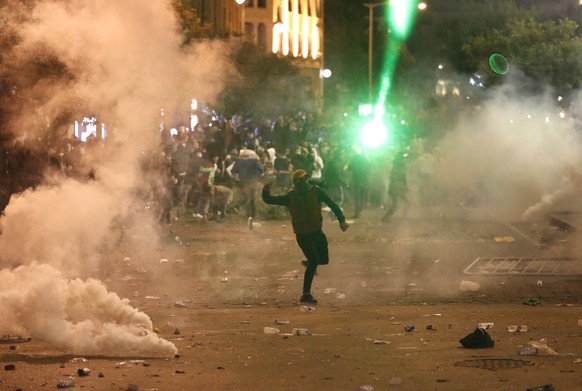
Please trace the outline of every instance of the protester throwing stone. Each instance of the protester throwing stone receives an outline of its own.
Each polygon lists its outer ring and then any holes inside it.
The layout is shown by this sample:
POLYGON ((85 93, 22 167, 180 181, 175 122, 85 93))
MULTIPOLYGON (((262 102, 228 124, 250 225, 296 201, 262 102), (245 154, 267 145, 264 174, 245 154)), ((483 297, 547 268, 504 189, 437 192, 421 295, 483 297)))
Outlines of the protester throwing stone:
POLYGON ((318 265, 325 265, 329 263, 328 242, 322 228, 321 202, 325 203, 333 212, 338 219, 341 230, 346 231, 349 227, 341 208, 320 188, 309 183, 309 178, 305 170, 300 169, 293 172, 292 179, 293 186, 287 194, 279 196, 270 195, 271 182, 264 185, 262 192, 262 198, 266 204, 278 205, 287 207, 290 213, 293 229, 296 236, 296 241, 307 259, 303 285, 303 293, 300 299, 301 303, 317 304, 317 300, 311 295, 311 287, 318 265))

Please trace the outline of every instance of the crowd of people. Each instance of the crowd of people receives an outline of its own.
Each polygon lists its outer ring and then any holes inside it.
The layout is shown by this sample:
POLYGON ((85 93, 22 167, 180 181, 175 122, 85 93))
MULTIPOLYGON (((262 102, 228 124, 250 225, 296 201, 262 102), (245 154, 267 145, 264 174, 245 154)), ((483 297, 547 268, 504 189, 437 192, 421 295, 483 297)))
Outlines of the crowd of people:
POLYGON ((174 135, 164 131, 161 144, 166 181, 157 194, 160 210, 160 222, 170 224, 172 219, 171 210, 178 215, 190 214, 202 222, 213 220, 223 222, 228 214, 244 217, 249 228, 253 228, 258 216, 257 193, 263 184, 272 183, 273 195, 285 193, 292 186, 291 175, 294 170, 303 169, 312 182, 324 189, 334 202, 350 211, 353 218, 359 218, 363 210, 370 205, 381 207, 392 205, 385 217, 385 222, 394 211, 399 200, 406 200, 407 189, 405 164, 412 154, 410 148, 379 152, 373 156, 354 146, 353 137, 346 137, 346 130, 339 126, 321 126, 314 115, 299 115, 295 117, 281 116, 274 120, 250 121, 237 116, 230 118, 215 117, 207 126, 197 125, 191 130, 183 128, 174 135), (392 186, 388 189, 389 177, 397 178, 392 186))
MULTIPOLYGON (((214 113, 192 128, 161 129, 159 143, 150 151, 144 151, 142 163, 143 177, 147 180, 137 192, 138 197, 153 205, 160 223, 170 224, 175 217, 189 215, 202 222, 213 220, 217 222, 244 220, 252 230, 257 219, 281 218, 286 216, 282 209, 266 206, 257 195, 264 183, 272 183, 272 195, 285 194, 292 186, 291 174, 296 170, 303 169, 311 181, 321 188, 345 211, 348 218, 360 218, 365 208, 385 208, 383 221, 388 221, 400 205, 406 206, 411 198, 426 204, 431 203, 431 194, 435 194, 434 169, 436 158, 422 148, 414 137, 409 137, 407 141, 378 150, 360 150, 356 144, 358 125, 350 122, 323 123, 316 115, 299 113, 293 116, 282 115, 273 119, 254 120, 239 116, 228 118, 214 113), (408 196, 409 190, 416 187, 418 191, 412 197, 408 196), (411 168, 418 173, 408 179, 411 168)), ((90 138, 85 142, 68 138, 60 143, 50 141, 47 154, 37 153, 34 145, 13 146, 9 154, 2 154, 11 159, 2 159, 4 169, 14 177, 14 186, 4 186, 3 206, 7 204, 11 194, 41 182, 45 164, 67 175, 85 180, 95 180, 99 170, 90 165, 96 160, 82 158, 92 155, 91 151, 101 154, 109 140, 90 138), (21 162, 28 162, 26 172, 39 174, 27 181, 14 167, 25 167, 21 162)))

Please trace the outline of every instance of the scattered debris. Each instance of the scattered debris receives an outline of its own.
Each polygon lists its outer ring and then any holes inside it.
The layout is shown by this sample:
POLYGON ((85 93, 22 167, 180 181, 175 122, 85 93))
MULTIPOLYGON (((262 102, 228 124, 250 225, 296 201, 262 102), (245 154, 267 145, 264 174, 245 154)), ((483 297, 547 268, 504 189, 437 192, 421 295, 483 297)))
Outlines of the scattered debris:
POLYGON ((470 281, 464 280, 460 282, 460 290, 466 292, 466 291, 470 291, 474 292, 479 290, 480 286, 478 283, 470 281))
POLYGON ((526 332, 528 331, 528 327, 525 325, 510 325, 508 326, 507 327, 507 331, 512 333, 519 332, 526 332))
POLYGON ((308 335, 310 334, 308 330, 309 329, 303 328, 293 328, 292 330, 292 334, 294 335, 303 336, 308 335))
POLYGON ((545 339, 542 339, 538 341, 529 341, 528 344, 529 345, 534 348, 537 349, 537 354, 542 355, 558 355, 558 353, 553 349, 548 346, 545 339))
POLYGON ((274 335, 279 334, 280 330, 279 329, 274 327, 270 327, 266 326, 267 327, 264 327, 263 331, 265 334, 274 335))
POLYGON ((302 312, 312 312, 316 310, 316 308, 311 306, 302 305, 300 308, 302 312))
POLYGON ((475 331, 467 335, 458 341, 463 345, 464 348, 472 349, 491 348, 494 346, 494 342, 489 335, 485 329, 480 328, 476 328, 475 331))
POLYGON ((525 298, 523 302, 524 305, 536 306, 541 304, 541 300, 540 300, 536 298, 525 298))
POLYGON ((70 377, 67 379, 65 379, 58 382, 56 386, 59 389, 70 388, 74 388, 75 386, 75 381, 74 377, 70 377))
POLYGON ((533 388, 529 388, 525 391, 555 391, 555 386, 552 384, 548 384, 540 386, 538 386, 533 388))
POLYGON ((515 238, 510 236, 506 236, 500 237, 501 236, 496 236, 495 238, 494 236, 494 241, 498 243, 511 243, 515 242, 515 238))

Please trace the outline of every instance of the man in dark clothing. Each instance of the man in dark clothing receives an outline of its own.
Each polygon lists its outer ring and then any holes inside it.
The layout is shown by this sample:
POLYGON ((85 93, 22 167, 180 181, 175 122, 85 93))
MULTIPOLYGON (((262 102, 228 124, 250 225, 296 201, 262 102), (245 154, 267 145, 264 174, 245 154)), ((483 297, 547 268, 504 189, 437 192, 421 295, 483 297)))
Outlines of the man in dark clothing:
POLYGON ((284 189, 286 193, 288 191, 291 185, 291 163, 288 157, 288 149, 286 149, 284 153, 278 152, 274 163, 275 179, 274 184, 275 192, 280 189, 284 189))
POLYGON ((355 205, 354 218, 359 218, 360 215, 367 201, 369 183, 370 163, 366 156, 359 151, 357 151, 348 165, 348 169, 352 175, 352 185, 355 205))
POLYGON ((382 218, 382 222, 387 222, 397 209, 399 200, 407 201, 406 196, 408 189, 406 174, 406 160, 407 154, 398 151, 394 157, 390 177, 388 193, 391 200, 391 205, 382 218))
POLYGON ((336 203, 341 206, 344 200, 344 190, 346 187, 346 182, 344 178, 340 153, 336 151, 329 160, 328 159, 323 171, 323 178, 326 184, 327 188, 326 188, 329 195, 336 203))
POLYGON ((310 185, 308 181, 309 178, 305 170, 299 169, 292 174, 293 187, 286 195, 274 196, 270 194, 270 182, 263 187, 262 196, 264 202, 268 204, 286 206, 290 212, 293 229, 296 236, 296 240, 307 260, 303 284, 303 293, 300 299, 301 303, 317 304, 317 300, 311 295, 311 287, 318 265, 325 265, 329 263, 328 244, 326 236, 322 230, 321 201, 329 206, 337 217, 342 231, 346 231, 349 226, 346 222, 342 211, 334 201, 318 187, 310 185))

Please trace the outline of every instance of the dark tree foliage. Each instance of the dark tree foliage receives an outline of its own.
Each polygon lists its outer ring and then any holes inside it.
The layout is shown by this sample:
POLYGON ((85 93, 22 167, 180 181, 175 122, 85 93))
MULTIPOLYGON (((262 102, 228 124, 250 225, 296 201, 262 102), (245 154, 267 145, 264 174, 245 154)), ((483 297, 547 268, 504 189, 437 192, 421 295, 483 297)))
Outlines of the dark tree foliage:
POLYGON ((196 10, 192 6, 192 2, 188 0, 172 0, 172 4, 177 14, 182 32, 183 40, 183 45, 189 45, 194 40, 209 37, 209 26, 202 26, 196 10))
POLYGON ((223 109, 228 116, 237 113, 243 113, 260 117, 272 117, 284 113, 291 113, 299 110, 314 111, 314 100, 312 95, 307 89, 307 83, 305 77, 301 75, 298 67, 293 64, 291 59, 266 52, 262 48, 250 43, 242 43, 233 53, 233 60, 240 77, 236 80, 230 80, 225 90, 222 94, 223 109))
POLYGON ((53 86, 65 86, 74 78, 66 66, 55 56, 40 45, 25 56, 18 52, 19 37, 15 28, 20 24, 29 20, 36 0, 22 0, 5 2, 0 9, 0 194, 0 211, 4 210, 11 195, 40 184, 44 172, 51 164, 50 155, 63 143, 66 136, 62 130, 66 124, 72 123, 74 107, 55 114, 47 129, 46 115, 43 115, 41 108, 50 97, 49 92, 53 86), (20 136, 29 129, 42 126, 44 130, 42 138, 32 136, 34 129, 24 138, 20 136))

